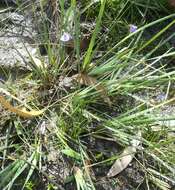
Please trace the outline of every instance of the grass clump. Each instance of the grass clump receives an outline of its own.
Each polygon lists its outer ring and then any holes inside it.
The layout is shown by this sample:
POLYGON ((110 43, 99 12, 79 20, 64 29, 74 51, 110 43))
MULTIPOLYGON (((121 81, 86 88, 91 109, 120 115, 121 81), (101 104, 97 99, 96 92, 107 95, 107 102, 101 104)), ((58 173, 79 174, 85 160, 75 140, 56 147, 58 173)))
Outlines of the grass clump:
POLYGON ((175 71, 167 68, 166 60, 174 56, 174 48, 170 48, 162 53, 162 48, 167 45, 167 38, 162 38, 158 45, 154 47, 149 46, 162 36, 174 23, 175 15, 171 14, 161 17, 159 10, 165 10, 163 0, 161 5, 156 1, 147 2, 147 7, 140 1, 121 1, 117 3, 105 0, 90 3, 85 1, 81 4, 73 0, 69 3, 62 1, 54 1, 50 2, 52 16, 52 20, 45 16, 44 5, 40 7, 40 13, 46 19, 43 25, 45 34, 42 43, 47 53, 47 59, 36 60, 31 55, 30 71, 20 78, 4 80, 0 83, 2 88, 10 93, 5 95, 0 91, 0 95, 13 106, 24 111, 39 110, 43 108, 44 112, 36 117, 26 118, 10 112, 2 107, 0 121, 1 125, 0 150, 1 160, 0 189, 79 189, 104 189, 106 185, 114 189, 118 186, 121 190, 124 186, 131 189, 171 189, 175 183, 174 177, 175 173, 174 144, 174 127, 168 123, 175 121, 174 113, 169 114, 174 107, 174 98, 171 94, 175 78, 175 71), (117 168, 112 171, 111 177, 108 175, 110 168, 126 149, 129 150, 128 154, 132 156, 132 161, 115 176, 117 168), (128 32, 129 25, 127 22, 137 23, 140 13, 145 20, 148 11, 150 15, 157 12, 157 19, 140 27, 133 33, 128 32), (156 27, 158 23, 162 23, 173 19, 171 23, 151 37, 148 41, 144 41, 144 31, 152 26, 156 27), (123 38, 116 36, 117 29, 124 31, 123 38), (87 23, 89 20, 91 27, 88 31, 87 23), (91 22, 96 17, 95 27, 91 22), (120 7, 125 7, 124 11, 118 11, 120 7), (103 39, 111 37, 113 42, 103 39), (115 22, 112 21, 115 14, 117 14, 115 22), (51 33, 56 34, 53 39, 51 33), (128 181, 125 185, 120 183, 128 181), (107 23, 111 23, 107 29, 107 23), (17 98, 13 99, 12 94, 17 98), (137 175, 139 179, 135 180, 137 175), (116 24, 118 28, 115 30, 116 24))

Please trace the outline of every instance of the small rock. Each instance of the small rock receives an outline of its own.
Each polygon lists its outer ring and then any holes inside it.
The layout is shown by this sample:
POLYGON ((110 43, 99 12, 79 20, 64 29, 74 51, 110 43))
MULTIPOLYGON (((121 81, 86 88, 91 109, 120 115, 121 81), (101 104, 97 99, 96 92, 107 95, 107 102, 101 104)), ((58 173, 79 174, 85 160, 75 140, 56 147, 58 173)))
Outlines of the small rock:
POLYGON ((32 39, 34 40, 36 33, 34 29, 33 28, 32 20, 30 17, 26 18, 21 14, 16 12, 11 13, 10 12, 6 13, 1 13, 0 16, 0 22, 4 24, 4 26, 0 28, 0 66, 9 67, 15 68, 17 66, 21 66, 26 68, 26 64, 30 61, 30 56, 36 57, 37 51, 37 47, 29 43, 30 42, 26 39, 32 39))

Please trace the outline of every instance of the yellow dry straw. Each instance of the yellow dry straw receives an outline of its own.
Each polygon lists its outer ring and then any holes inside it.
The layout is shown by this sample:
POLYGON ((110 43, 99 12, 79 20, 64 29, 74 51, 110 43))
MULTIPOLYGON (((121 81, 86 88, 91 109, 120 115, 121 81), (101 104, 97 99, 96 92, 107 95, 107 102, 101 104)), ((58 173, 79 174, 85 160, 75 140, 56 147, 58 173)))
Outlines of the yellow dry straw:
POLYGON ((0 104, 9 111, 10 111, 22 117, 29 118, 35 117, 40 115, 43 114, 44 110, 32 110, 31 108, 31 111, 27 111, 23 109, 20 109, 11 105, 5 98, 5 96, 9 96, 13 99, 17 100, 18 102, 22 102, 19 99, 12 95, 8 92, 5 90, 1 88, 0 89, 0 104))

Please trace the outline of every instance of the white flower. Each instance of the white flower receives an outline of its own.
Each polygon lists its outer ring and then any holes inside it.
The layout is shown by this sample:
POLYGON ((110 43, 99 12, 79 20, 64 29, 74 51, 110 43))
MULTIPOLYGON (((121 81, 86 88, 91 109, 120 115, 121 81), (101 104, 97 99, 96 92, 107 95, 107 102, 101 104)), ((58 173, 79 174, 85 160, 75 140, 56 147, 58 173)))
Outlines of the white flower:
POLYGON ((130 33, 133 33, 137 31, 138 27, 135 25, 131 24, 129 29, 130 33))
POLYGON ((60 37, 60 41, 65 42, 67 42, 71 40, 72 38, 72 37, 69 33, 65 32, 64 32, 62 36, 60 37))

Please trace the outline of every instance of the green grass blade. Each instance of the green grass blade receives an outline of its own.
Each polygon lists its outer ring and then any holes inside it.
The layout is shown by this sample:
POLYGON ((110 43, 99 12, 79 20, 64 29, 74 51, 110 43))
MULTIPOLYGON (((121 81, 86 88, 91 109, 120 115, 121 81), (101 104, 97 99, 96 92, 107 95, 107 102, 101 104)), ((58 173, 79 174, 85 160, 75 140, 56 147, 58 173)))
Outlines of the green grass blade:
POLYGON ((95 41, 97 37, 98 33, 99 32, 102 19, 102 15, 103 17, 106 1, 107 0, 101 0, 101 5, 99 13, 96 24, 93 34, 91 38, 91 39, 86 55, 82 66, 82 70, 85 71, 88 67, 91 62, 92 57, 93 53, 93 49, 95 44, 95 41))

